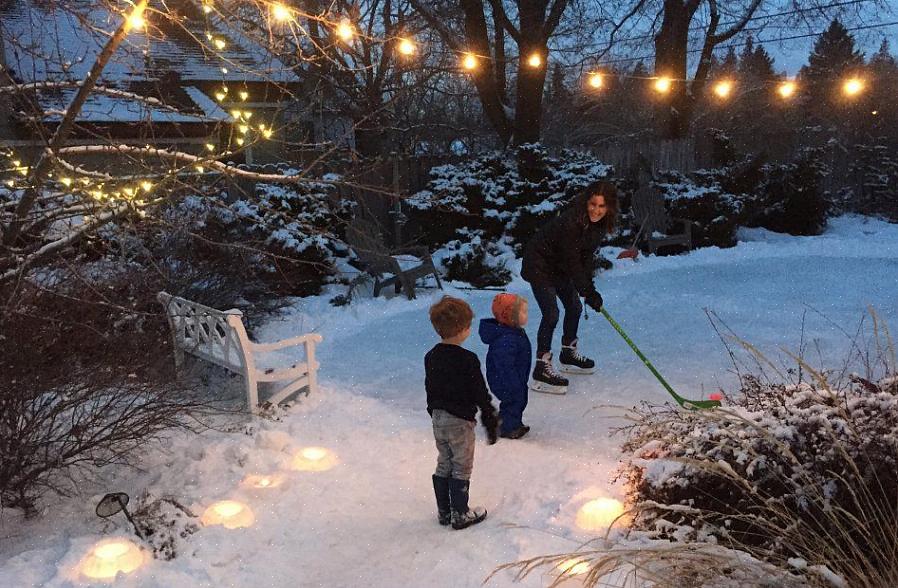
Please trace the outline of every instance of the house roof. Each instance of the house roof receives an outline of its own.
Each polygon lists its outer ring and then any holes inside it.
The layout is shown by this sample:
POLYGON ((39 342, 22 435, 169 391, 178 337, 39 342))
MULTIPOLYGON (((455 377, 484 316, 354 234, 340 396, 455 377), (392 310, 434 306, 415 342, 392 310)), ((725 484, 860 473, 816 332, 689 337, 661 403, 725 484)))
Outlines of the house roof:
MULTIPOLYGON (((266 49, 248 39, 241 31, 218 18, 207 19, 195 0, 167 0, 166 7, 177 16, 177 24, 166 18, 152 19, 152 11, 148 12, 149 30, 130 33, 104 71, 102 77, 103 82, 121 86, 136 80, 154 80, 174 70, 184 81, 251 82, 268 81, 278 83, 298 82, 294 72, 266 49), (226 43, 225 50, 218 51, 207 38, 207 32, 226 43)), ((0 11, 0 25, 7 64, 23 81, 79 80, 85 77, 108 37, 103 33, 116 27, 120 18, 95 1, 71 0, 65 3, 36 0, 10 0, 0 11)))

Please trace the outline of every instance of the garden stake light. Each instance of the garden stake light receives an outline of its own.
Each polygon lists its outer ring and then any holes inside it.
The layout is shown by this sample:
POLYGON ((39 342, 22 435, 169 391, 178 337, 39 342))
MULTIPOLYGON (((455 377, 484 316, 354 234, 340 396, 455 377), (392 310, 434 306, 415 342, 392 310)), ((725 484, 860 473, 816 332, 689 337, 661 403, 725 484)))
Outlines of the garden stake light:
POLYGON ((601 313, 641 360, 680 406, 686 408, 698 408, 702 409, 719 407, 721 404, 720 400, 688 400, 678 395, 622 329, 618 323, 613 319, 603 306, 601 313))
POLYGON ((127 519, 132 525, 137 536, 143 540, 146 540, 139 528, 134 521, 126 507, 129 502, 129 496, 123 492, 116 492, 106 494, 97 505, 95 511, 98 516, 105 519, 119 512, 120 511, 124 513, 127 519))

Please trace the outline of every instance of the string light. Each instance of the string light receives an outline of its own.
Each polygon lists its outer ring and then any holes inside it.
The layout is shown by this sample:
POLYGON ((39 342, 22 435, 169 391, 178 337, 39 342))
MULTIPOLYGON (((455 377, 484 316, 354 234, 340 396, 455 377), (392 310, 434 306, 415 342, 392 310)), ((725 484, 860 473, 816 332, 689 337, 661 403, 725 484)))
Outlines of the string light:
POLYGON ((249 93, 246 91, 241 91, 239 94, 240 97, 242 101, 246 101, 249 97, 249 93))
POLYGON ((672 82, 670 78, 664 77, 660 77, 655 80, 653 86, 656 91, 660 93, 665 93, 669 92, 672 86, 672 82))
POLYGON ((777 91, 782 98, 787 99, 791 98, 795 93, 797 89, 795 82, 789 81, 785 81, 778 86, 777 91))
POLYGON ((208 151, 213 152, 215 151, 215 145, 211 143, 206 143, 205 146, 208 151))
POLYGON ((478 65, 478 59, 472 54, 468 53, 463 56, 462 63, 462 67, 468 71, 472 71, 476 69, 478 65))
POLYGON ((134 11, 127 17, 126 24, 127 30, 139 30, 144 28, 146 24, 143 14, 145 5, 141 4, 134 8, 134 11))
POLYGON ((226 44, 224 40, 219 38, 217 38, 213 41, 215 45, 219 50, 224 50, 226 46, 226 44))
POLYGON ((724 99, 730 96, 733 88, 733 83, 728 80, 724 80, 716 83, 713 89, 714 93, 720 98, 724 99))
POLYGON ((345 42, 351 41, 355 34, 354 28, 348 19, 343 18, 339 23, 336 28, 336 34, 345 42))
POLYGON ((292 19, 293 15, 292 11, 286 6, 280 3, 276 3, 272 5, 271 10, 272 17, 279 22, 285 22, 292 19))
POLYGON ((72 178, 65 177, 60 179, 61 183, 67 187, 71 186, 72 182, 72 178))
POLYGON ((856 96, 862 92, 864 88, 864 84, 863 81, 857 78, 849 78, 843 85, 843 90, 844 94, 850 97, 856 96))
POLYGON ((527 61, 528 65, 533 68, 539 68, 542 64, 542 58, 540 54, 536 52, 530 55, 527 61))
POLYGON ((240 137, 236 139, 237 144, 241 146, 244 145, 245 141, 242 137, 240 137))
POLYGON ((250 129, 249 125, 245 124, 241 124, 238 128, 241 133, 246 134, 250 129))
POLYGON ((223 92, 216 92, 215 95, 216 99, 220 102, 224 101, 227 95, 223 92))
POLYGON ((595 73, 589 74, 588 81, 589 86, 595 89, 601 89, 604 85, 604 79, 601 73, 595 73))
POLYGON ((270 129, 264 129, 262 132, 263 136, 267 139, 271 138, 274 132, 270 129))
POLYGON ((141 187, 145 192, 149 192, 153 189, 153 185, 150 181, 146 181, 146 180, 141 182, 141 187))
POLYGON ((398 49, 401 54, 406 56, 410 56, 414 54, 416 50, 415 44, 411 40, 406 38, 402 38, 399 42, 398 49))

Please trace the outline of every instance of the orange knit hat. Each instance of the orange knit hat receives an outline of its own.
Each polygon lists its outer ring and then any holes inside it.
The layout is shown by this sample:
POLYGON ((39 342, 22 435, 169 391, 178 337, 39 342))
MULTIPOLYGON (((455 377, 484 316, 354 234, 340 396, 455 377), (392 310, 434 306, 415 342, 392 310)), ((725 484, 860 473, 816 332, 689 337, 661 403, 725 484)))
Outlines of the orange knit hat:
POLYGON ((515 294, 507 293, 500 293, 494 297, 492 304, 492 312, 497 321, 502 324, 509 326, 516 327, 520 326, 519 323, 520 309, 526 302, 522 297, 515 294))

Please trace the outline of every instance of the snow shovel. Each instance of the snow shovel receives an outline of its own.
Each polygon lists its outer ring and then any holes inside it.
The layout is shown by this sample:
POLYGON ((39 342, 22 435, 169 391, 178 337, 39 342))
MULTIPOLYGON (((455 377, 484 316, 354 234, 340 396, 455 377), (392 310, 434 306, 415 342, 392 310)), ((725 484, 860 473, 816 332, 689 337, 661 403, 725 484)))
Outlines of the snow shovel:
POLYGON ((677 394, 651 363, 642 353, 614 319, 610 315, 603 306, 601 313, 626 342, 651 372, 659 381, 681 407, 693 409, 703 409, 719 407, 721 404, 719 400, 689 400, 682 397, 677 394))
POLYGON ((629 258, 636 261, 639 253, 637 246, 638 241, 647 223, 647 217, 641 225, 634 238, 633 243, 630 248, 625 249, 618 254, 617 259, 622 259, 629 258))

